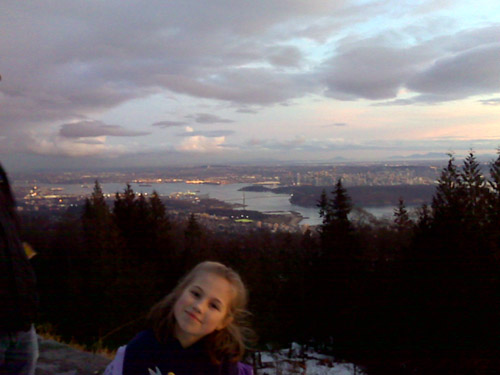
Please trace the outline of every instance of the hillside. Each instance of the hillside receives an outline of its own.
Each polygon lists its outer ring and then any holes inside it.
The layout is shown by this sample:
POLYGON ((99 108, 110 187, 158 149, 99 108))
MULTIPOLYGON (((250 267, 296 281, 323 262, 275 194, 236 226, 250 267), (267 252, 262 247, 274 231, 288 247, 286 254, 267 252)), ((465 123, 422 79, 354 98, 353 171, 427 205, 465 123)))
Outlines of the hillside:
POLYGON ((39 338, 39 346, 40 354, 37 365, 35 375, 93 375, 102 374, 105 368, 110 361, 108 358, 100 355, 78 350, 68 345, 49 339, 39 338))
MULTIPOLYGON (((347 192, 350 196, 354 204, 359 207, 380 206, 396 206, 400 197, 403 199, 408 206, 417 206, 425 203, 429 204, 435 191, 435 185, 405 185, 369 186, 350 186, 346 187, 347 192)), ((334 189, 332 186, 311 186, 307 185, 301 186, 290 186, 274 188, 269 188, 258 185, 252 185, 239 190, 244 191, 258 192, 267 191, 279 194, 291 194, 290 203, 305 207, 316 207, 317 203, 322 191, 330 192, 334 189)))

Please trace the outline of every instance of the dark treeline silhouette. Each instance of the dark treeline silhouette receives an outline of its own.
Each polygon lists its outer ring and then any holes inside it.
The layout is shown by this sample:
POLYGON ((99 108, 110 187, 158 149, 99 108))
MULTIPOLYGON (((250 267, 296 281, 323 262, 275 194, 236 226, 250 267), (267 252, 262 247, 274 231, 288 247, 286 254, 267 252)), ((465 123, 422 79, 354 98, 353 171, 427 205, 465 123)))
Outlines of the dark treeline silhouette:
POLYGON ((255 328, 262 344, 284 345, 292 341, 304 343, 364 366, 368 374, 466 374, 495 373, 500 367, 500 158, 492 163, 489 176, 483 176, 472 151, 459 168, 452 156, 441 174, 431 205, 420 208, 416 222, 411 220, 402 198, 394 211, 394 222, 392 226, 352 222, 349 214, 352 208, 351 198, 339 179, 332 192, 324 192, 317 203, 324 222, 317 231, 298 233, 273 232, 258 228, 249 233, 210 232, 201 226, 193 214, 184 222, 170 220, 163 204, 156 193, 150 196, 137 195, 129 186, 115 196, 112 206, 108 205, 97 182, 92 195, 86 200, 81 213, 69 212, 56 222, 32 214, 24 216, 24 236, 40 253, 35 261, 41 297, 41 322, 49 322, 58 334, 87 344, 116 346, 128 341, 144 322, 143 318, 152 304, 172 288, 177 279, 196 263, 207 259, 220 261, 236 268, 249 288, 255 328))

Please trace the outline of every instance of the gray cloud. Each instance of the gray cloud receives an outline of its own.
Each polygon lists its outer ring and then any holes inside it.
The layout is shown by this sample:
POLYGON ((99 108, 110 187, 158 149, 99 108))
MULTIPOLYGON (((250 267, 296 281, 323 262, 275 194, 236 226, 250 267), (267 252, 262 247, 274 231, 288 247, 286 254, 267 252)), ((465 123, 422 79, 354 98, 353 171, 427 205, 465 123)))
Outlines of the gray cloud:
POLYGON ((413 99, 401 99, 389 100, 381 102, 372 103, 371 106, 402 106, 418 104, 416 100, 412 98, 413 99))
POLYGON ((103 136, 130 137, 141 136, 151 134, 147 132, 131 131, 117 125, 108 125, 98 121, 81 121, 75 123, 65 124, 61 125, 59 135, 66 138, 98 137, 103 136))
POLYGON ((213 130, 211 131, 188 131, 177 134, 178 136, 185 137, 201 136, 210 138, 214 138, 232 135, 233 134, 235 134, 235 132, 231 130, 213 130))
POLYGON ((114 146, 106 145, 102 140, 92 139, 70 138, 54 134, 49 134, 45 136, 39 136, 32 133, 34 132, 26 132, 22 131, 12 135, 7 141, 0 140, 0 151, 8 153, 19 153, 21 149, 23 153, 34 155, 48 155, 60 157, 79 157, 97 155, 104 155, 111 156, 122 155, 126 150, 119 146, 114 146))
POLYGON ((264 142, 260 139, 256 138, 253 138, 244 143, 249 146, 255 146, 260 145, 264 142))
POLYGON ((347 123, 339 122, 337 123, 336 123, 324 125, 321 127, 344 127, 348 125, 347 123))
POLYGON ((302 152, 316 152, 342 150, 373 149, 379 149, 383 148, 371 145, 366 145, 342 139, 308 139, 305 137, 296 137, 296 138, 280 141, 269 139, 251 139, 244 145, 248 149, 267 150, 284 152, 289 151, 302 152))
POLYGON ((216 115, 205 113, 197 113, 199 114, 186 116, 186 117, 190 118, 194 118, 194 121, 198 123, 206 124, 223 123, 234 123, 234 121, 229 119, 225 119, 220 117, 216 115))
POLYGON ((102 138, 98 137, 92 137, 88 138, 82 137, 84 138, 77 138, 73 140, 74 143, 92 145, 103 145, 106 143, 105 142, 102 138))
POLYGON ((303 80, 300 75, 285 73, 264 68, 243 68, 227 68, 205 73, 206 77, 200 77, 184 75, 160 74, 156 76, 155 81, 178 93, 190 95, 196 97, 214 99, 243 104, 251 104, 268 105, 303 96, 307 86, 307 81, 303 80))
POLYGON ((418 73, 408 82, 407 87, 418 93, 433 95, 438 98, 442 95, 446 101, 451 97, 455 99, 465 98, 472 95, 498 92, 500 88, 500 43, 490 45, 480 46, 453 56, 439 59, 430 67, 418 73))
POLYGON ((273 65, 285 67, 299 67, 303 61, 304 57, 301 51, 297 47, 291 46, 283 46, 281 47, 274 47, 269 49, 268 55, 268 59, 273 65))
POLYGON ((238 108, 236 112, 241 113, 252 114, 256 114, 259 112, 255 109, 254 109, 246 107, 241 107, 243 108, 238 108))
POLYGON ((479 100, 479 102, 485 105, 494 105, 492 106, 500 105, 500 98, 490 98, 492 99, 479 100))
POLYGON ((386 7, 381 3, 366 4, 361 9, 348 2, 326 2, 322 0, 276 0, 249 5, 244 1, 233 1, 230 8, 221 1, 199 2, 187 1, 166 3, 156 0, 143 4, 110 0, 105 3, 55 0, 49 7, 5 0, 0 18, 4 31, 0 36, 2 48, 2 81, 1 85, 2 127, 33 126, 39 123, 72 120, 79 116, 90 116, 132 99, 145 97, 166 90, 195 97, 226 101, 235 104, 251 104, 268 105, 285 102, 325 88, 328 96, 346 100, 362 98, 374 100, 394 98, 407 81, 416 94, 437 93, 431 82, 436 77, 451 87, 440 64, 451 65, 454 72, 461 73, 468 62, 482 72, 476 76, 468 71, 464 83, 456 83, 463 96, 470 92, 489 92, 492 86, 476 80, 495 79, 496 69, 479 58, 486 57, 490 63, 495 57, 484 52, 475 58, 466 56, 466 52, 474 47, 496 42, 500 26, 464 31, 418 44, 408 49, 390 46, 381 39, 357 40, 354 35, 331 44, 333 56, 318 68, 313 65, 307 73, 297 74, 281 68, 301 66, 306 56, 292 43, 299 38, 324 43, 346 25, 355 25, 381 13, 386 7), (464 53, 461 60, 443 62, 448 53, 464 53), (443 61, 431 69, 432 61, 443 61))
POLYGON ((251 150, 274 151, 287 152, 285 151, 306 152, 312 152, 310 153, 329 151, 376 150, 403 152, 401 151, 415 150, 446 153, 451 150, 462 150, 466 152, 471 149, 497 149, 500 142, 500 138, 492 139, 462 139, 454 137, 441 137, 422 140, 400 139, 389 140, 377 139, 361 142, 341 138, 337 139, 309 139, 300 137, 283 141, 278 141, 270 139, 252 139, 246 142, 241 149, 251 150))
POLYGON ((394 99, 381 104, 386 105, 405 105, 419 103, 430 104, 445 101, 463 99, 473 95, 493 93, 497 92, 500 86, 500 45, 498 41, 500 25, 463 31, 455 35, 446 35, 405 48, 396 46, 389 46, 384 37, 358 41, 347 39, 340 43, 334 56, 323 64, 322 71, 317 75, 318 79, 326 85, 326 95, 342 100, 353 100, 361 98, 373 100, 394 99), (407 88, 416 94, 412 99, 397 99, 397 95, 402 88, 407 88))
POLYGON ((166 128, 182 126, 187 124, 186 122, 180 121, 159 121, 161 122, 156 122, 151 125, 154 126, 158 126, 156 127, 166 128))
POLYGON ((498 44, 498 36, 500 33, 500 24, 492 25, 475 29, 467 29, 460 32, 453 37, 452 35, 438 38, 432 43, 438 46, 438 48, 442 48, 453 53, 458 53, 473 49, 479 46, 484 46, 492 44, 498 44))
MULTIPOLYGON (((229 7, 223 0, 201 2, 193 0, 175 1, 152 0, 147 2, 52 0, 51 5, 4 0, 0 14, 2 67, 0 87, 0 140, 30 148, 19 140, 19 129, 35 132, 34 139, 40 134, 54 132, 54 124, 65 124, 58 132, 70 150, 78 137, 119 136, 135 136, 147 134, 100 123, 78 126, 71 122, 77 120, 82 124, 125 102, 158 94, 172 96, 178 94, 205 99, 203 109, 223 104, 242 113, 255 113, 257 108, 279 104, 292 106, 305 96, 324 93, 330 97, 343 100, 383 100, 385 105, 428 104, 465 98, 472 95, 494 95, 499 87, 499 45, 500 25, 495 24, 482 28, 463 29, 459 32, 433 19, 424 25, 434 25, 433 31, 426 27, 388 30, 381 25, 377 35, 365 40, 367 34, 356 34, 356 26, 384 13, 393 3, 377 1, 355 6, 353 1, 295 0, 271 0, 248 5, 248 1, 234 0, 229 7), (398 97, 402 89, 412 92, 404 100, 398 97), (428 39, 438 29, 439 37, 428 39), (309 45, 316 49, 309 56, 309 45)), ((229 123, 233 121, 204 113, 191 117, 199 124, 229 123)), ((160 121, 153 125, 164 128, 185 125, 184 121, 160 121)), ((400 14, 413 9, 410 4, 394 11, 400 14)), ((496 104, 494 99, 481 103, 491 105, 496 104)), ((433 8, 421 8, 420 12, 430 12, 433 8)))
POLYGON ((274 76, 274 68, 246 69, 240 67, 271 59, 280 64, 294 64, 299 55, 289 49, 288 60, 276 53, 269 57, 269 46, 291 39, 301 31, 298 25, 313 23, 317 14, 328 13, 344 5, 312 0, 305 3, 300 0, 278 0, 249 5, 244 1, 233 1, 230 7, 222 1, 200 2, 194 1, 168 2, 153 0, 146 4, 113 0, 101 2, 54 0, 49 7, 6 0, 3 4, 0 20, 4 31, 0 36, 2 51, 2 83, 1 87, 2 126, 35 125, 40 123, 71 120, 80 115, 90 116, 132 99, 145 97, 166 89, 174 92, 237 103, 271 104, 302 95, 302 90, 286 75, 274 76), (286 26, 288 35, 285 39, 276 30, 279 25, 286 26), (298 18, 302 23, 289 22, 298 18))
POLYGON ((367 40, 340 49, 340 52, 325 63, 322 79, 325 83, 327 88, 326 94, 339 100, 350 100, 361 98, 376 100, 392 98, 396 96, 398 92, 408 77, 416 73, 419 65, 427 59, 426 53, 415 49, 401 49, 393 47, 389 47, 372 40, 367 40))

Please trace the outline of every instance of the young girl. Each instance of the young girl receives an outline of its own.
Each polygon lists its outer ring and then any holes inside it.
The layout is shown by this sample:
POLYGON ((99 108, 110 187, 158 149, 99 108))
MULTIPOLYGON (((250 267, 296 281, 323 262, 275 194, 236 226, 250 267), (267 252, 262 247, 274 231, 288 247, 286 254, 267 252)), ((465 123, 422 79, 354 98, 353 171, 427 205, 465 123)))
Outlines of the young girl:
POLYGON ((106 369, 105 375, 208 375, 212 374, 223 375, 251 374, 250 368, 238 362, 243 356, 250 331, 242 325, 246 315, 247 291, 238 274, 233 270, 220 263, 207 261, 199 264, 182 279, 173 291, 151 308, 148 318, 151 328, 141 332, 125 346, 119 348, 115 358, 106 369))

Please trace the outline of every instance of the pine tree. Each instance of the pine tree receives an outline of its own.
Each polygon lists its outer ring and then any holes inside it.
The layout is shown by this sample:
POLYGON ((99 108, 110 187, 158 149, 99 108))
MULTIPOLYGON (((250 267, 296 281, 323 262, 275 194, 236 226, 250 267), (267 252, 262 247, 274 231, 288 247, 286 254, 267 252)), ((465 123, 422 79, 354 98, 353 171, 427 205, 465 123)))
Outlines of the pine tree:
POLYGON ((166 209, 157 192, 153 190, 153 192, 149 199, 149 204, 151 208, 151 212, 154 224, 155 223, 161 223, 165 221, 168 221, 166 213, 166 209))
MULTIPOLYGON (((498 304, 498 259, 492 245, 495 241, 494 231, 499 227, 489 222, 487 208, 491 202, 491 195, 474 153, 470 152, 465 159, 461 171, 457 168, 451 155, 447 167, 443 169, 432 205, 433 215, 421 214, 414 244, 414 262, 408 262, 411 267, 408 273, 418 276, 421 280, 414 279, 416 295, 424 295, 427 301, 419 307, 425 323, 419 324, 430 328, 428 335, 436 346, 447 349, 453 346, 473 349, 482 345, 492 347, 496 345, 499 328, 497 308, 498 304), (425 316, 428 305, 433 305, 436 314, 425 316), (443 338, 456 337, 454 341, 443 338)), ((490 186, 494 192, 496 171, 494 163, 490 171, 492 175, 490 186)))
POLYGON ((417 229, 422 232, 423 231, 427 231, 431 228, 432 218, 432 213, 428 205, 427 204, 423 204, 418 212, 417 229))
POLYGON ((500 260, 500 147, 498 150, 498 157, 490 166, 490 179, 488 182, 491 190, 489 198, 488 212, 489 234, 489 242, 493 253, 497 254, 497 256, 500 260))
POLYGON ((90 198, 86 198, 82 218, 85 226, 86 222, 90 225, 90 221, 95 221, 99 222, 102 226, 109 224, 110 214, 109 209, 105 200, 102 190, 98 181, 96 179, 93 191, 90 198))
POLYGON ((328 203, 328 197, 326 193, 325 189, 323 189, 319 200, 316 206, 319 208, 319 215, 323 220, 323 224, 325 224, 331 220, 329 216, 328 203))
POLYGON ((449 154, 449 160, 447 165, 441 173, 436 191, 432 201, 432 208, 434 220, 438 223, 444 223, 448 225, 454 224, 455 225, 463 220, 463 210, 464 200, 462 178, 455 164, 455 159, 453 154, 449 154))
POLYGON ((187 227, 185 231, 185 237, 188 238, 199 238, 201 235, 201 228, 197 221, 195 216, 192 212, 188 220, 187 227))
POLYGON ((84 237, 88 251, 92 252, 94 256, 105 257, 110 255, 109 253, 113 247, 113 238, 111 214, 108 206, 106 202, 99 183, 96 179, 93 192, 90 198, 86 198, 82 218, 84 237))
POLYGON ((467 223, 475 228, 482 227, 486 224, 487 212, 487 206, 490 192, 486 184, 485 179, 481 173, 480 165, 479 165, 473 152, 471 151, 464 161, 462 172, 460 174, 463 186, 464 202, 464 212, 466 216, 464 219, 467 223))
POLYGON ((496 225, 500 225, 500 147, 497 152, 498 156, 496 160, 490 165, 490 179, 488 182, 491 189, 490 202, 490 221, 494 222, 496 225))
POLYGON ((127 183, 125 190, 121 194, 117 192, 115 195, 114 210, 119 212, 113 212, 119 215, 125 213, 129 214, 133 212, 135 208, 135 200, 136 196, 130 184, 127 183))
POLYGON ((146 199, 145 195, 142 193, 138 195, 135 205, 136 205, 136 223, 137 225, 141 225, 148 224, 150 220, 150 210, 149 203, 146 199))
POLYGON ((332 192, 333 198, 329 199, 324 191, 321 195, 318 205, 320 214, 323 218, 323 222, 320 228, 322 247, 325 249, 335 247, 335 243, 344 242, 345 237, 351 232, 352 227, 348 217, 349 214, 352 209, 352 204, 351 199, 342 183, 340 178, 332 192))
POLYGON ((155 190, 149 198, 150 220, 149 224, 154 242, 153 246, 156 252, 155 256, 162 260, 167 264, 172 264, 173 256, 171 246, 170 235, 171 225, 167 215, 165 206, 155 190))
POLYGON ((121 194, 117 192, 115 195, 115 198, 113 210, 113 214, 117 225, 121 232, 124 237, 128 239, 134 235, 136 223, 136 196, 133 190, 129 184, 127 184, 125 190, 121 194))
POLYGON ((76 307, 94 327, 102 327, 112 322, 117 313, 116 304, 115 282, 122 269, 122 254, 123 244, 120 238, 111 213, 107 204, 99 182, 95 181, 94 190, 90 197, 86 199, 83 213, 81 219, 83 232, 84 248, 83 255, 78 253, 76 265, 78 269, 76 278, 81 282, 78 301, 83 305, 76 307), (93 308, 104 300, 109 302, 105 307, 98 309, 93 308))
POLYGON ((398 201, 398 206, 394 210, 394 222, 396 226, 396 229, 400 232, 410 229, 412 224, 411 220, 410 220, 408 212, 404 203, 403 199, 400 197, 398 201))
POLYGON ((202 229, 195 217, 194 213, 192 213, 189 218, 187 224, 186 230, 184 232, 184 245, 185 243, 184 249, 183 260, 182 262, 185 269, 189 269, 191 267, 195 264, 201 250, 202 229))
POLYGON ((341 179, 338 179, 337 183, 333 192, 333 199, 330 204, 333 220, 338 225, 343 228, 349 228, 350 224, 348 216, 352 209, 352 202, 350 197, 347 193, 346 189, 342 185, 341 179))
POLYGON ((352 201, 339 178, 332 192, 332 198, 328 200, 325 206, 326 194, 322 194, 318 205, 323 214, 323 223, 320 228, 321 254, 315 260, 313 267, 316 277, 314 289, 310 294, 314 299, 318 299, 318 306, 315 319, 326 323, 319 325, 328 330, 328 335, 343 335, 342 330, 335 321, 345 314, 344 307, 349 306, 356 293, 352 293, 357 275, 357 257, 359 250, 357 235, 349 219, 349 214, 352 208, 352 201), (338 301, 344 301, 341 307, 338 301))
POLYGON ((496 160, 490 165, 490 174, 491 178, 489 181, 489 183, 493 191, 498 195, 500 195, 500 148, 498 148, 497 152, 498 156, 496 160))

